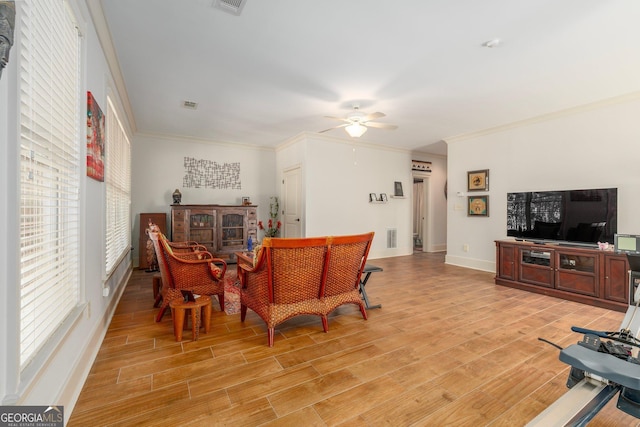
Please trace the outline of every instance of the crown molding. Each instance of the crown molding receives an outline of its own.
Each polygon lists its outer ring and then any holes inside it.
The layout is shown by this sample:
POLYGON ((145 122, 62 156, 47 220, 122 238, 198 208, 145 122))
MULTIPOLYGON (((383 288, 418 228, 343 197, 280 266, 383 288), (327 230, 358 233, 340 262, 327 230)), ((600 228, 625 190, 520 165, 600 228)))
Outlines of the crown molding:
POLYGON ((102 48, 113 80, 117 90, 119 100, 126 115, 133 134, 135 134, 137 128, 125 84, 111 37, 111 34, 103 10, 101 0, 85 0, 96 32, 102 48))
POLYGON ((222 141, 204 138, 167 134, 162 134, 147 132, 137 132, 136 136, 154 139, 158 139, 168 141, 178 141, 211 145, 224 146, 238 149, 245 149, 257 151, 266 151, 271 152, 276 151, 274 147, 249 144, 236 142, 222 141))
POLYGON ((596 101, 591 103, 565 109, 554 112, 541 115, 526 119, 465 134, 450 137, 442 139, 448 144, 502 132, 513 129, 556 119, 589 111, 613 105, 620 104, 640 99, 640 91, 596 101))

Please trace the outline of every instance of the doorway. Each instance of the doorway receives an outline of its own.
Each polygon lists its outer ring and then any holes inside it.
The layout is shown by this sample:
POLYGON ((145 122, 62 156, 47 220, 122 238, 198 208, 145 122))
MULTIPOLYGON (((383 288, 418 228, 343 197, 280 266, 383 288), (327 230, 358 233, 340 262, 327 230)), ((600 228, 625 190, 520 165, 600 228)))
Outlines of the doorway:
POLYGON ((429 175, 421 173, 413 173, 413 186, 412 190, 413 200, 412 218, 413 226, 413 248, 414 252, 428 252, 429 246, 428 220, 429 212, 428 205, 429 183, 429 175))
POLYGON ((303 237, 303 226, 302 221, 303 217, 302 208, 302 176, 300 167, 295 167, 284 171, 282 183, 283 185, 282 200, 283 228, 283 237, 292 238, 296 238, 303 237))

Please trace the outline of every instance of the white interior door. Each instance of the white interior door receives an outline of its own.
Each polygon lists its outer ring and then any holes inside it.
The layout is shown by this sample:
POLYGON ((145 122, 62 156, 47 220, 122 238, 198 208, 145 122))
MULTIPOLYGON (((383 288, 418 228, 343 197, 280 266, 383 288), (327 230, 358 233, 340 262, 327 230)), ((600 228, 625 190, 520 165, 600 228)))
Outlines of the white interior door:
POLYGON ((282 213, 284 221, 283 228, 283 237, 292 238, 303 237, 302 226, 303 219, 302 212, 302 182, 301 167, 285 170, 283 178, 283 208, 282 213))

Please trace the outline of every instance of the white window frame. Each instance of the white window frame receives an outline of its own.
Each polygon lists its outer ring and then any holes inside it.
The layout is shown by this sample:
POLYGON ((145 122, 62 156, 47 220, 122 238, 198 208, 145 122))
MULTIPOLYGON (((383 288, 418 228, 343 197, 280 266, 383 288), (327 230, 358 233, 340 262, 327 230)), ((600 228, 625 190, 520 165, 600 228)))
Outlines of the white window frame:
POLYGON ((106 187, 105 238, 105 275, 107 280, 116 269, 119 264, 129 253, 131 246, 131 147, 129 139, 120 119, 112 98, 108 96, 105 132, 105 183, 106 187))
POLYGON ((80 181, 83 161, 81 145, 84 141, 80 128, 81 96, 81 38, 77 30, 74 13, 67 1, 24 0, 16 3, 21 18, 19 60, 20 180, 20 344, 19 366, 24 377, 30 378, 44 363, 52 346, 57 345, 82 310, 80 303, 80 260, 81 230, 80 181))

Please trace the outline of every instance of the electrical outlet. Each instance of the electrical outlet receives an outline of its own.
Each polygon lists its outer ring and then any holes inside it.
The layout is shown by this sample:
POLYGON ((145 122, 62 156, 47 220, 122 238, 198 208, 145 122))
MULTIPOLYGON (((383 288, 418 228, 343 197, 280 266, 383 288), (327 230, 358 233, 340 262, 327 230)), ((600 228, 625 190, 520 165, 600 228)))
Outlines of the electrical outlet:
POLYGON ((110 293, 110 289, 108 286, 103 288, 103 295, 104 297, 108 297, 110 293))
POLYGON ((469 252, 469 244, 464 244, 463 247, 463 251, 465 252, 469 252))

